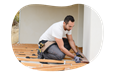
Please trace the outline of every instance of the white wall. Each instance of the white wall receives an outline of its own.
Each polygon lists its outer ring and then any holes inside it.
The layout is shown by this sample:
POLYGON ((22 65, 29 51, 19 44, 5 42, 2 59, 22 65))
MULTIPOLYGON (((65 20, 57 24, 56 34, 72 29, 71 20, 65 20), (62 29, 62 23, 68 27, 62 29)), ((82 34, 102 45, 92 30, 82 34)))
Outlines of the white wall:
POLYGON ((45 31, 50 26, 54 23, 59 21, 64 20, 64 18, 68 15, 73 15, 73 16, 75 19, 75 25, 72 32, 73 36, 73 38, 75 41, 76 45, 79 45, 79 43, 77 43, 77 39, 78 35, 77 37, 78 19, 78 6, 77 4, 75 5, 64 7, 57 7, 53 6, 39 5, 30 5, 23 7, 20 11, 20 15, 19 30, 20 31, 19 38, 19 43, 26 43, 37 44, 40 37, 45 31))
POLYGON ((91 23, 90 25, 91 21, 91 9, 88 7, 84 6, 84 21, 83 25, 84 23, 83 28, 83 53, 89 61, 90 56, 89 52, 90 54, 90 31, 91 23))
POLYGON ((90 7, 86 6, 84 8, 84 26, 83 41, 83 52, 85 56, 86 56, 89 61, 90 61, 94 58, 95 58, 99 51, 102 43, 102 35, 103 37, 102 32, 103 34, 102 28, 102 24, 99 16, 94 10, 93 11, 90 7))
POLYGON ((103 5, 99 4, 101 5, 85 5, 84 10, 84 27, 83 32, 84 30, 83 39, 83 53, 89 61, 91 63, 115 63, 115 51, 114 49, 115 37, 113 33, 115 32, 114 27, 115 23, 114 22, 115 14, 114 16, 115 10, 115 5, 103 5))

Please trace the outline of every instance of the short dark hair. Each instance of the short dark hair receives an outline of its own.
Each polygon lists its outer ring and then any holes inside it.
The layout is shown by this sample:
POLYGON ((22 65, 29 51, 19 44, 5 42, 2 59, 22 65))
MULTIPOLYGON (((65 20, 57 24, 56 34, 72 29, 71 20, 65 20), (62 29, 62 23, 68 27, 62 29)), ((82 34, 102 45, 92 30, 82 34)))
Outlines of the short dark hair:
POLYGON ((64 21, 67 25, 69 21, 74 22, 75 21, 73 16, 69 15, 67 15, 64 20, 64 21))

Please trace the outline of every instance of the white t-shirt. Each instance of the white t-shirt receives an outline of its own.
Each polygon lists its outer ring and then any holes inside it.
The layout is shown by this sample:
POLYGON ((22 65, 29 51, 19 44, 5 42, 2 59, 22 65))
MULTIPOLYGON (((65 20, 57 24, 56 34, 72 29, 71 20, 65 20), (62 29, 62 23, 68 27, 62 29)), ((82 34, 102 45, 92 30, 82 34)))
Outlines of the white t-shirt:
POLYGON ((48 28, 42 35, 39 40, 40 42, 42 40, 55 41, 55 37, 59 39, 63 39, 61 38, 66 37, 66 34, 71 35, 72 34, 72 30, 68 31, 68 30, 65 31, 63 27, 63 21, 62 21, 55 23, 48 28))

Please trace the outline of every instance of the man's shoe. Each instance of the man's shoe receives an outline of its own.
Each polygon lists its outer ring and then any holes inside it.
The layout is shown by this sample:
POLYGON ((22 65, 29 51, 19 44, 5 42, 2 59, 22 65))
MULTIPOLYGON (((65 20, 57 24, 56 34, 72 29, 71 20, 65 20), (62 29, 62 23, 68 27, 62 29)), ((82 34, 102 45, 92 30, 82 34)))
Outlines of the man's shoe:
MULTIPOLYGON (((43 53, 42 53, 41 49, 38 49, 38 59, 44 59, 43 53)), ((48 64, 48 62, 39 62, 43 64, 48 64)))
POLYGON ((40 48, 38 50, 38 59, 43 59, 43 57, 44 59, 43 54, 40 48))

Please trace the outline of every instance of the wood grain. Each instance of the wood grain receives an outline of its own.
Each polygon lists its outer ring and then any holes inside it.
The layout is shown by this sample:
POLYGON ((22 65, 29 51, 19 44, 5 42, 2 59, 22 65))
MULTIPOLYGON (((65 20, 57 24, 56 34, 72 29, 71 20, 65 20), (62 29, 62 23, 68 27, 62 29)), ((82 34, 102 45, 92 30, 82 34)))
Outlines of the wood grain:
POLYGON ((44 62, 57 63, 66 63, 75 64, 75 61, 68 61, 60 60, 56 60, 44 59, 33 59, 21 58, 17 58, 18 60, 23 61, 31 61, 40 62, 44 62))

